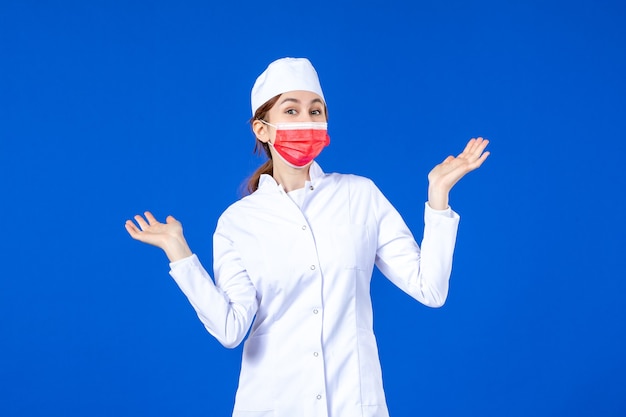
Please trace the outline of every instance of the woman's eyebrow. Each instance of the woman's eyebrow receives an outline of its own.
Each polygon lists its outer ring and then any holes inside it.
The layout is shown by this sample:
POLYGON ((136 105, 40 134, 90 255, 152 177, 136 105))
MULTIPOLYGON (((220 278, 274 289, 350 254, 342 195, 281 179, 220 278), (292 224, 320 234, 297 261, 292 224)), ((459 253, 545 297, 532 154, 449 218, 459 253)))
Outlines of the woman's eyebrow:
POLYGON ((299 104, 300 102, 301 101, 295 98, 290 98, 288 97, 281 101, 281 105, 287 102, 293 102, 299 104))
MULTIPOLYGON (((295 98, 287 97, 280 102, 280 106, 281 105, 287 102, 292 102, 298 104, 300 104, 300 100, 299 100, 295 98)), ((310 104, 317 103, 323 104, 323 102, 320 98, 316 98, 312 100, 311 100, 310 104)))

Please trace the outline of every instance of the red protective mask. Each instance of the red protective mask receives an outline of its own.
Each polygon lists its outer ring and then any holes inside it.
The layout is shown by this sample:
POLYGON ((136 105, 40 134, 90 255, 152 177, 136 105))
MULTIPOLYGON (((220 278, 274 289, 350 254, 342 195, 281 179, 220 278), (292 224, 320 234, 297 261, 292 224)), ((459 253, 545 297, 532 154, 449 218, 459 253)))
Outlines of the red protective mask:
POLYGON ((302 168, 308 164, 321 153, 322 149, 330 143, 330 139, 327 133, 327 122, 281 123, 275 125, 262 121, 268 125, 276 128, 276 135, 274 143, 270 144, 276 151, 281 158, 289 165, 296 168, 302 168))

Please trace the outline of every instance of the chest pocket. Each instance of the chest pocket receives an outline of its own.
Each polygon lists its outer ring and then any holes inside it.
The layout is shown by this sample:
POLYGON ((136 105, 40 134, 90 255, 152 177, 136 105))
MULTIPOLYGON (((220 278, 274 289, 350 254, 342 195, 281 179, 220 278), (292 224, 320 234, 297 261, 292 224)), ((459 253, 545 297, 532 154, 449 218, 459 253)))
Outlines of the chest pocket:
POLYGON ((375 254, 374 237, 374 233, 367 225, 349 224, 342 224, 335 226, 331 232, 332 245, 332 249, 336 252, 336 256, 341 267, 348 269, 369 270, 374 261, 375 254))

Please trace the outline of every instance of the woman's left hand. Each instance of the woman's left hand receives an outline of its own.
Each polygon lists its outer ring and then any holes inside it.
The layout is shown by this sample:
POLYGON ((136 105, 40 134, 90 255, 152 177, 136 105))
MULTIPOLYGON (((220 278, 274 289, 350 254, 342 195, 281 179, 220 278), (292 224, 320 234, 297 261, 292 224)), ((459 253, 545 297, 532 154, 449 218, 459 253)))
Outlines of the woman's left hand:
POLYGON ((472 138, 467 144, 463 152, 456 157, 452 156, 448 156, 444 161, 431 170, 428 175, 429 185, 428 194, 429 198, 428 202, 432 209, 441 210, 448 208, 448 195, 453 186, 466 174, 480 167, 487 158, 491 152, 484 151, 489 141, 480 137, 478 138, 472 138))

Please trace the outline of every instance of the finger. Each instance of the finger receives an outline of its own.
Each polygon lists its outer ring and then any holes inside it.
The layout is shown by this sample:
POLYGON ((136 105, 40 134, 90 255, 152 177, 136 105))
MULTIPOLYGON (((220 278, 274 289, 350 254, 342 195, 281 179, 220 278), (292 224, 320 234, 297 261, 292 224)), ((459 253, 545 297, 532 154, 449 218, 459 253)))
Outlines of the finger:
POLYGON ((484 141, 484 139, 479 136, 480 137, 474 138, 467 143, 470 144, 468 151, 468 153, 472 154, 476 153, 476 150, 480 148, 482 145, 484 141))
POLYGON ((475 149, 482 146, 485 143, 483 142, 488 142, 487 140, 481 137, 477 137, 479 138, 476 138, 473 144, 473 148, 475 149))
POLYGON ((127 220, 125 224, 125 228, 130 235, 132 237, 136 239, 140 232, 136 225, 130 220, 127 220))
POLYGON ((489 151, 485 151, 481 156, 479 160, 480 164, 482 165, 483 162, 489 157, 490 153, 489 151))
POLYGON ((147 220, 150 225, 158 224, 159 223, 158 221, 150 211, 146 211, 144 214, 147 220))
POLYGON ((466 145, 462 152, 457 156, 459 157, 463 157, 461 156, 467 155, 471 153, 474 147, 476 140, 477 139, 473 138, 469 140, 466 145))
POLYGON ((471 138, 466 145, 464 151, 472 152, 470 151, 473 150, 477 141, 477 139, 475 138, 471 138))
POLYGON ((473 158, 478 159, 484 153, 485 149, 489 143, 489 141, 487 140, 482 140, 481 142, 477 144, 473 152, 473 158))
POLYGON ((469 170, 474 170, 480 167, 490 154, 490 152, 486 151, 488 152, 485 152, 474 162, 470 165, 471 169, 469 170))
POLYGON ((475 160, 479 158, 488 144, 490 142, 480 137, 474 140, 471 147, 467 150, 466 157, 471 160, 475 160))
POLYGON ((167 224, 176 223, 179 221, 176 219, 171 215, 169 215, 168 217, 167 215, 166 222, 167 224))
POLYGON ((481 152, 481 154, 488 145, 489 143, 489 140, 486 139, 484 140, 483 140, 479 147, 481 152))
POLYGON ((149 224, 145 221, 143 217, 139 215, 135 215, 137 216, 134 216, 135 221, 137 222, 141 230, 142 231, 148 228, 149 226, 149 224))

